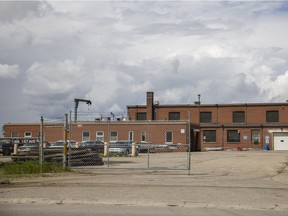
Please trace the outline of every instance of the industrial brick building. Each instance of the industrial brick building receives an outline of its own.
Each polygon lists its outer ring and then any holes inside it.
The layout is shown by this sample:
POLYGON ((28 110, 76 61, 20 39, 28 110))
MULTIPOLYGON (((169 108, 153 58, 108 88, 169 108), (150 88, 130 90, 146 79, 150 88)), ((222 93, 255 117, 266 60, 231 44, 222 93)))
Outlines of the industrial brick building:
POLYGON ((288 150, 288 102, 278 103, 256 103, 234 104, 201 104, 200 100, 193 104, 185 104, 163 105, 154 102, 154 96, 153 92, 147 92, 147 104, 142 106, 138 105, 131 106, 127 106, 128 115, 131 120, 171 120, 175 121, 188 119, 193 125, 191 134, 194 141, 192 150, 202 150, 206 148, 247 148, 262 149, 267 145, 270 149, 279 150, 288 150))
MULTIPOLYGON (((147 92, 145 105, 127 105, 127 117, 125 121, 98 121, 89 122, 79 121, 70 123, 70 138, 78 142, 89 140, 101 140, 108 142, 119 140, 131 140, 138 143, 165 144, 190 144, 192 152, 210 148, 225 149, 251 149, 262 149, 267 146, 273 150, 288 150, 288 103, 260 103, 226 104, 201 104, 199 99, 198 103, 188 104, 176 104, 170 105, 160 104, 154 101, 154 92, 147 92)), ((10 124, 3 125, 4 137, 31 138, 38 137, 40 132, 40 124, 10 124)), ((45 139, 51 143, 63 138, 63 123, 45 123, 45 139)))

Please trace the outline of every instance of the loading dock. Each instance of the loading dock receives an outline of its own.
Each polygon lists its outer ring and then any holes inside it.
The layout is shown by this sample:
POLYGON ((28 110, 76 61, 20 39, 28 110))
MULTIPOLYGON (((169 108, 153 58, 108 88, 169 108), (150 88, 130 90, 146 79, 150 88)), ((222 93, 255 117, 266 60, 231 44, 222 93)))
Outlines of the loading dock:
POLYGON ((288 150, 288 132, 277 132, 273 133, 274 141, 273 139, 274 143, 274 150, 288 150))

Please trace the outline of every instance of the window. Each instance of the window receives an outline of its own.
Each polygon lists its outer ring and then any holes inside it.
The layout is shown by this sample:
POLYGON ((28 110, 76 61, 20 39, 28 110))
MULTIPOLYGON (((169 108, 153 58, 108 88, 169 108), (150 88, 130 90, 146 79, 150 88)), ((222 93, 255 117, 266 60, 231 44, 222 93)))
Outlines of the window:
POLYGON ((111 131, 110 134, 110 141, 117 141, 118 139, 118 135, 117 131, 111 131))
POLYGON ((100 141, 104 142, 104 132, 102 131, 97 131, 96 134, 96 141, 100 141))
POLYGON ((165 139, 165 143, 171 144, 172 142, 173 144, 173 135, 172 131, 166 131, 165 139))
POLYGON ((89 141, 90 139, 90 133, 88 132, 82 132, 82 141, 89 141))
POLYGON ((146 112, 137 112, 136 116, 136 120, 147 120, 147 116, 146 112))
POLYGON ((236 111, 234 112, 233 113, 233 123, 244 123, 245 121, 245 112, 243 111, 236 111))
POLYGON ((216 142, 216 130, 204 130, 203 133, 203 138, 204 142, 216 142))
POLYGON ((146 140, 146 131, 142 131, 141 134, 141 142, 145 142, 146 140))
POLYGON ((12 132, 11 137, 14 138, 18 138, 19 137, 19 133, 17 132, 12 132))
POLYGON ((130 141, 134 141, 134 132, 133 131, 129 131, 128 140, 130 141))
POLYGON ((267 111, 266 114, 266 122, 269 123, 275 122, 279 122, 279 112, 277 111, 267 111))
POLYGON ((240 142, 240 130, 228 130, 227 133, 227 142, 240 142))
POLYGON ((180 120, 180 112, 169 112, 169 120, 180 120))
POLYGON ((251 130, 251 142, 255 144, 259 144, 260 142, 260 130, 251 130))
POLYGON ((31 138, 32 136, 32 132, 25 132, 24 134, 24 138, 31 138))
POLYGON ((212 113, 210 112, 201 112, 200 115, 200 123, 211 123, 212 121, 212 113))

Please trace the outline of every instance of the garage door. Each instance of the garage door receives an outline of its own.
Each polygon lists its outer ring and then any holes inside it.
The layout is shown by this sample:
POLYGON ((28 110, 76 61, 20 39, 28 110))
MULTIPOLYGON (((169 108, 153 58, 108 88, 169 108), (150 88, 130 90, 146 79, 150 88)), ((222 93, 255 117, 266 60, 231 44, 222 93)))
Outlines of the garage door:
POLYGON ((288 150, 288 133, 284 132, 275 133, 273 134, 274 136, 274 150, 288 150))

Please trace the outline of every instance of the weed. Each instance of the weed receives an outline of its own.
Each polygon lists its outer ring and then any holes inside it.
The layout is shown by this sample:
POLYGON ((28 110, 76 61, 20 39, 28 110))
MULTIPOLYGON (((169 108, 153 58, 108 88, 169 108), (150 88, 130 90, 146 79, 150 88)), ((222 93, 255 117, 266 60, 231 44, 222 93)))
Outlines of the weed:
POLYGON ((3 169, 5 175, 22 174, 28 174, 45 173, 55 173, 69 171, 68 169, 63 170, 63 165, 60 163, 44 163, 41 171, 41 166, 38 161, 25 161, 23 162, 12 162, 4 164, 3 169))

